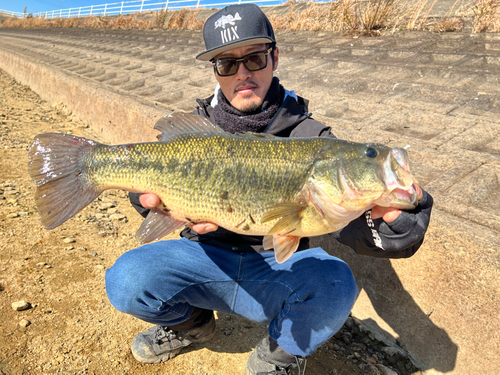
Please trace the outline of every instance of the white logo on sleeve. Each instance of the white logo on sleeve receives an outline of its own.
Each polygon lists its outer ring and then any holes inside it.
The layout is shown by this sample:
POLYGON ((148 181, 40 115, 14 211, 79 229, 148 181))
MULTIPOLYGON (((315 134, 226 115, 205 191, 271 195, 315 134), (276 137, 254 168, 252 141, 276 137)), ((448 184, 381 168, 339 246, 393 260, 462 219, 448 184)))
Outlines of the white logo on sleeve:
POLYGON ((374 242, 375 245, 379 248, 383 250, 385 250, 382 245, 382 241, 378 233, 375 229, 375 226, 371 216, 371 210, 369 210, 365 212, 365 216, 368 226, 371 230, 374 242))

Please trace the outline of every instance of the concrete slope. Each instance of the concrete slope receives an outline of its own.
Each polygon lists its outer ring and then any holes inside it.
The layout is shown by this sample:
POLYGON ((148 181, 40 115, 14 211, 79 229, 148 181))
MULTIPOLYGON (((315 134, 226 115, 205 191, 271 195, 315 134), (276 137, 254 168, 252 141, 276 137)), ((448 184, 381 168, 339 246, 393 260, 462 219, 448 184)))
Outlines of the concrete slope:
MULTIPOLYGON (((409 352, 416 364, 428 373, 479 374, 496 374, 499 336, 500 213, 500 34, 489 34, 404 32, 377 38, 352 38, 324 32, 277 33, 281 55, 277 75, 285 86, 310 100, 310 110, 316 118, 332 126, 332 132, 340 138, 366 142, 374 141, 393 146, 410 146, 411 166, 420 184, 435 197, 435 208, 427 239, 420 251, 411 259, 390 261, 354 255, 350 249, 321 238, 313 242, 347 261, 356 275, 361 292, 352 314, 381 337, 409 352)), ((216 83, 209 64, 196 62, 193 57, 204 48, 200 31, 141 31, 61 29, 18 30, 0 28, 0 67, 49 101, 62 102, 101 133, 103 140, 114 143, 146 141, 154 139, 153 123, 162 115, 178 110, 191 111, 196 104, 195 99, 212 94, 216 83)))

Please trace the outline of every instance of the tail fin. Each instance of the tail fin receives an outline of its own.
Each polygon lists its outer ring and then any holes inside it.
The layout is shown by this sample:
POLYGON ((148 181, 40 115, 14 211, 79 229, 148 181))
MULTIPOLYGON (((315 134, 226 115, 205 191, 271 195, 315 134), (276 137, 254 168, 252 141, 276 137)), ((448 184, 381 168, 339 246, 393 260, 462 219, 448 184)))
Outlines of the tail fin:
POLYGON ((102 191, 95 189, 91 184, 85 171, 83 158, 91 148, 99 144, 93 141, 71 135, 55 133, 48 133, 37 135, 29 151, 29 160, 28 171, 37 186, 35 200, 43 225, 49 230, 58 226, 75 215, 99 196, 102 191))

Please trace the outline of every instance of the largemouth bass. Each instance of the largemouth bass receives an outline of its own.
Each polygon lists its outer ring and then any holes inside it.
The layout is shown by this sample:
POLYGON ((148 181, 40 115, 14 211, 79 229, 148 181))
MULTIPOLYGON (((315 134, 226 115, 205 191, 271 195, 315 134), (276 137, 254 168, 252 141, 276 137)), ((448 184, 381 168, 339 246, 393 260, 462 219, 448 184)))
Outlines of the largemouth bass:
POLYGON ((375 205, 410 209, 417 205, 417 196, 409 169, 406 149, 391 148, 378 144, 361 144, 330 138, 281 138, 264 134, 229 134, 203 118, 189 114, 179 113, 161 118, 154 127, 161 132, 157 142, 109 146, 71 135, 53 133, 41 134, 36 137, 29 151, 29 172, 37 187, 35 199, 44 226, 50 231, 75 215, 107 189, 121 189, 133 192, 153 192, 161 198, 163 205, 151 210, 135 236, 140 243, 155 241, 190 222, 213 222, 231 231, 242 234, 264 236, 263 244, 266 249, 274 249, 277 261, 281 263, 290 257, 297 248, 301 237, 323 235, 340 229, 375 205))

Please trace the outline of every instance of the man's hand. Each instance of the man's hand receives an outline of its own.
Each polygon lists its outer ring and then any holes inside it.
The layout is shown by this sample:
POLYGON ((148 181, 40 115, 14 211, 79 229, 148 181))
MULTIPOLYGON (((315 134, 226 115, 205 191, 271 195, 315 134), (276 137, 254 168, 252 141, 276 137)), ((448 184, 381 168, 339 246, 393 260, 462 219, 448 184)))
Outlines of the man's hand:
MULTIPOLYGON (((373 220, 374 219, 382 218, 386 223, 390 223, 397 219, 400 214, 401 214, 401 210, 396 208, 376 206, 372 208, 371 216, 373 220)), ((423 198, 423 194, 421 188, 416 184, 414 184, 414 187, 417 192, 418 202, 423 198)))
MULTIPOLYGON (((161 203, 160 198, 156 194, 150 193, 145 193, 140 195, 139 199, 141 204, 144 208, 151 209, 156 207, 161 203)), ((187 223, 187 226, 194 230, 199 234, 205 234, 216 230, 219 228, 216 224, 208 222, 203 222, 194 224, 190 223, 187 223)))

